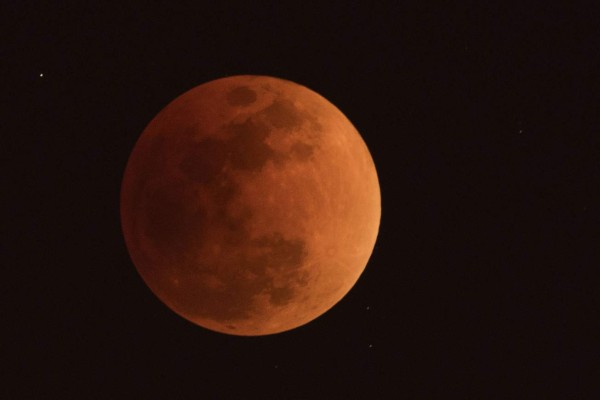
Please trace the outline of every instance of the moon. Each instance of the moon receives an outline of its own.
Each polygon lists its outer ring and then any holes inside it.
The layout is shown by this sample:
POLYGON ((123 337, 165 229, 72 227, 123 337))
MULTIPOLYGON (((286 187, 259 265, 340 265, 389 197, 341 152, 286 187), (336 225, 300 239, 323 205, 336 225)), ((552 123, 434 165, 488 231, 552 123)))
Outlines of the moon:
POLYGON ((319 94, 299 84, 273 77, 244 75, 221 78, 198 86, 179 96, 158 113, 141 134, 129 158, 122 181, 120 206, 123 235, 131 258, 141 277, 154 294, 173 311, 196 325, 221 333, 244 336, 268 335, 293 329, 314 320, 339 302, 353 287, 366 267, 377 237, 381 213, 380 187, 374 162, 366 145, 357 130, 341 111, 319 94))

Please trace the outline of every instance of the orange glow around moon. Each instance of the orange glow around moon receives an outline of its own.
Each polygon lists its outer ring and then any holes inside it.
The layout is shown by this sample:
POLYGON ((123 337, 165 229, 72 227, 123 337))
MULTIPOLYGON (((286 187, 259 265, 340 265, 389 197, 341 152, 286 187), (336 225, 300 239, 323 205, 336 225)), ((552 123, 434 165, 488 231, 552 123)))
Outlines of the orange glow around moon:
POLYGON ((166 106, 147 126, 133 149, 124 174, 121 192, 121 220, 127 248, 140 275, 155 295, 171 309, 191 322, 211 330, 234 335, 267 335, 293 329, 315 319, 336 304, 354 285, 366 266, 376 240, 380 219, 380 190, 374 163, 362 138, 347 118, 333 105, 317 93, 290 81, 265 76, 234 76, 205 83, 185 93, 166 106))

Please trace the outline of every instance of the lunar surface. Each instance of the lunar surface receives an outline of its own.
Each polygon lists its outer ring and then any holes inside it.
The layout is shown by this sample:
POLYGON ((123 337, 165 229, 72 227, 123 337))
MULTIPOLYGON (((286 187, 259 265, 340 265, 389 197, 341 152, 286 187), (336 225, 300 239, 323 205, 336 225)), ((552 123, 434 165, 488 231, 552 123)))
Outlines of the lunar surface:
POLYGON ((166 106, 149 124, 134 147, 124 174, 121 192, 121 218, 125 241, 134 265, 153 293, 172 310, 193 323, 217 332, 247 336, 272 334, 296 328, 318 317, 340 301, 356 282, 367 264, 377 237, 381 213, 379 184, 373 160, 359 133, 345 116, 325 98, 303 86, 282 79, 260 76, 235 76, 208 82, 185 93, 166 106))

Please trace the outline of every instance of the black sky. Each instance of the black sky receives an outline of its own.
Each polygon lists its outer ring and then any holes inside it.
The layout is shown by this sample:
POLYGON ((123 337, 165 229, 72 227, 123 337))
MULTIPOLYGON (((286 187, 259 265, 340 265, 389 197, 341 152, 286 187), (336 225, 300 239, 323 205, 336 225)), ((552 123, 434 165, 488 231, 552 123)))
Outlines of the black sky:
POLYGON ((556 398, 590 399, 598 385, 598 303, 600 138, 598 124, 598 91, 592 84, 599 71, 600 25, 588 8, 569 2, 510 7, 504 2, 477 2, 438 6, 415 2, 388 2, 387 6, 346 1, 319 7, 301 2, 265 5, 222 2, 120 2, 118 6, 91 2, 14 2, 1 8, 3 85, 2 158, 5 172, 2 258, 6 333, 2 398, 99 398, 312 399, 352 398, 393 399, 479 399, 556 398), (273 336, 250 338, 226 336, 198 328, 169 311, 144 285, 129 258, 120 229, 118 209, 120 182, 127 158, 143 128, 158 111, 178 95, 206 81, 235 74, 273 75, 306 85, 337 105, 357 127, 370 149, 379 173, 382 195, 382 225, 373 256, 355 288, 326 315, 297 330, 273 336))

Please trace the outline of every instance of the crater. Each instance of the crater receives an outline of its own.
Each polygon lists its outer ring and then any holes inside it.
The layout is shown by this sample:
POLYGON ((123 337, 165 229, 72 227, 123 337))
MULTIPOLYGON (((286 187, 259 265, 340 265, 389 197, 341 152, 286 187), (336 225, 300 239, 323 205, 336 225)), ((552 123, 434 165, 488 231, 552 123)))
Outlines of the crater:
POLYGON ((289 130, 300 127, 305 117, 300 112, 291 101, 283 99, 276 99, 271 105, 263 110, 261 114, 265 116, 266 120, 275 127, 277 128, 289 130))
POLYGON ((232 139, 227 144, 227 150, 231 156, 230 160, 233 167, 238 169, 250 171, 260 170, 265 164, 270 159, 274 156, 274 151, 266 144, 265 140, 269 133, 268 128, 260 122, 256 122, 249 118, 244 122, 236 124, 231 124, 229 128, 234 135, 232 139))
POLYGON ((256 92, 246 86, 239 86, 234 89, 228 93, 227 98, 227 102, 232 106, 238 106, 242 107, 247 106, 255 102, 257 98, 256 92))
POLYGON ((262 293, 263 292, 269 296, 269 300, 272 305, 279 306, 287 304, 293 300, 295 296, 295 287, 304 285, 307 278, 305 273, 302 273, 298 270, 303 266, 307 255, 305 242, 301 240, 287 240, 279 233, 274 233, 268 236, 265 236, 253 241, 255 245, 259 250, 259 255, 253 260, 250 266, 254 272, 259 274, 264 277, 262 293))
POLYGON ((302 161, 306 161, 313 155, 314 151, 314 146, 309 145, 301 142, 297 142, 292 146, 291 151, 292 155, 294 155, 298 160, 302 161))
POLYGON ((305 259, 306 253, 304 240, 286 240, 281 233, 276 232, 252 241, 254 246, 260 249, 261 257, 257 257, 255 261, 259 261, 266 267, 274 269, 278 271, 288 271, 300 267, 305 259))

